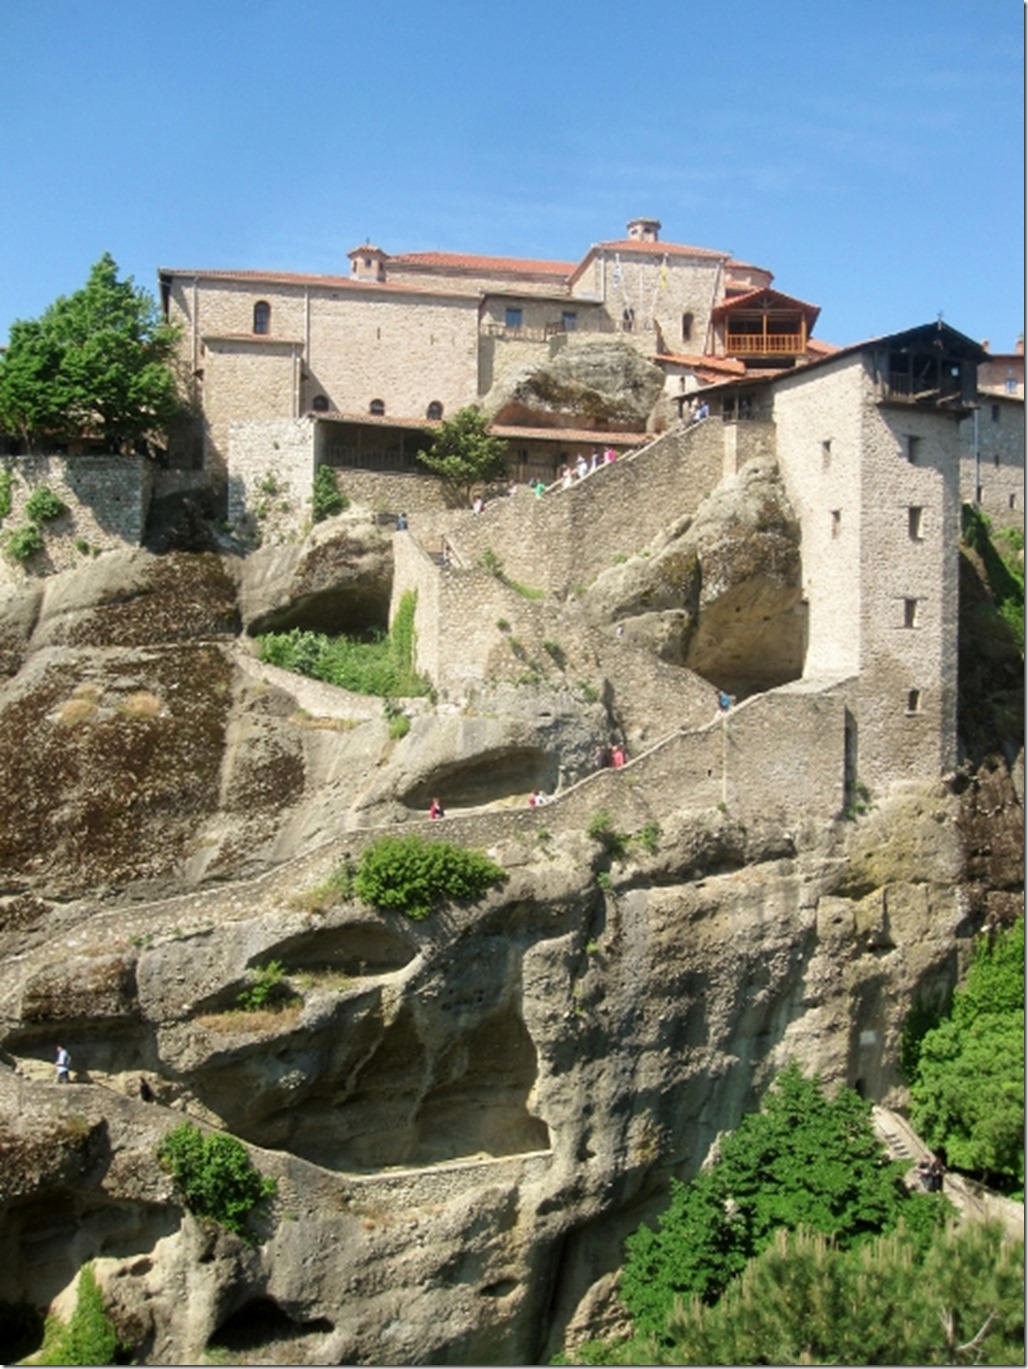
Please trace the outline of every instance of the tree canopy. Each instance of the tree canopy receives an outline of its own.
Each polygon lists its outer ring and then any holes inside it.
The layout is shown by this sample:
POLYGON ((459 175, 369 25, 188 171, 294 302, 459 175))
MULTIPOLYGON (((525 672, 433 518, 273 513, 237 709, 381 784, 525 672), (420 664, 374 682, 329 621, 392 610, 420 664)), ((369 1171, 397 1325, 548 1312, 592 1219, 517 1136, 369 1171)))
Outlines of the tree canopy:
POLYGON ((92 268, 86 286, 72 295, 56 299, 37 320, 18 320, 12 325, 8 349, 0 361, 0 426, 19 437, 30 450, 84 436, 100 438, 109 451, 121 451, 164 432, 179 406, 176 383, 170 365, 175 349, 176 330, 164 322, 152 297, 129 279, 119 280, 117 264, 106 252, 92 268))
POLYGON ((1024 1190, 1024 922, 1022 917, 1011 929, 978 945, 965 983, 954 996, 951 1014, 922 1037, 912 1071, 911 1119, 929 1145, 945 1151, 948 1165, 1024 1190))
POLYGON ((874 1234, 892 1229, 905 1213, 921 1228, 935 1221, 930 1195, 910 1195, 901 1181, 902 1163, 888 1161, 871 1125, 870 1106, 851 1089, 842 1088, 830 1099, 816 1079, 806 1078, 794 1063, 779 1075, 758 1112, 749 1115, 723 1142, 719 1159, 687 1184, 673 1181, 671 1203, 660 1218, 658 1231, 643 1225, 628 1239, 621 1286, 622 1298, 640 1331, 658 1331, 678 1298, 693 1296, 713 1303, 736 1275, 769 1244, 776 1229, 805 1227, 831 1237, 842 1250, 874 1234))
POLYGON ((473 405, 458 411, 452 419, 444 420, 432 434, 430 449, 417 453, 418 459, 431 471, 440 477, 454 504, 470 505, 472 491, 475 485, 500 477, 505 473, 505 442, 489 435, 487 422, 482 411, 473 405))
POLYGON ((619 1343, 592 1342, 583 1347, 574 1363, 638 1365, 861 1364, 897 1365, 1008 1364, 1024 1362, 1024 1241, 1007 1239, 999 1225, 968 1222, 939 1228, 926 1246, 903 1226, 844 1251, 822 1233, 781 1229, 712 1307, 697 1297, 678 1303, 668 1314, 660 1336, 638 1337, 619 1343))

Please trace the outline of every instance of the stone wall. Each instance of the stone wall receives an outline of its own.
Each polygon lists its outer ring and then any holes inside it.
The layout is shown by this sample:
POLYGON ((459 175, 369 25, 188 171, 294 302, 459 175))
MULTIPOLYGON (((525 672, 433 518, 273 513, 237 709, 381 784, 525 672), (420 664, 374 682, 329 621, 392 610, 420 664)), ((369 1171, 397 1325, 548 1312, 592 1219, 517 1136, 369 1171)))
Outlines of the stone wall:
POLYGON ((3 568, 6 579, 50 575, 78 564, 84 556, 127 545, 138 546, 142 543, 156 472, 155 464, 146 457, 116 455, 28 456, 7 459, 3 464, 11 473, 11 508, 0 530, 5 535, 29 522, 24 508, 33 490, 46 485, 67 507, 67 513, 42 525, 44 548, 24 563, 16 564, 4 557, 3 568))
POLYGON ((973 415, 963 420, 961 430, 963 451, 961 463, 961 494, 966 502, 978 502, 995 527, 1024 528, 1025 462, 1025 417, 1023 400, 994 395, 982 395, 977 416, 977 436, 979 460, 975 462, 975 419, 973 415))
POLYGON ((872 788, 899 778, 929 777, 945 773, 956 763, 956 714, 960 511, 959 482, 961 446, 957 419, 950 414, 876 403, 869 389, 865 392, 863 418, 865 475, 862 506, 860 635, 862 644, 859 720, 859 774, 872 788))
POLYGON ((666 433, 633 456, 603 467, 566 490, 554 489, 538 500, 528 490, 488 503, 480 515, 469 512, 453 516, 449 536, 465 565, 477 566, 488 549, 498 556, 508 577, 532 588, 566 593, 588 583, 617 556, 638 552, 675 519, 693 513, 704 496, 722 480, 725 458, 722 424, 710 421, 666 433))
POLYGON ((232 422, 229 429, 230 461, 227 515, 230 521, 238 524, 249 518, 261 532, 263 540, 296 534, 311 517, 310 502, 314 472, 314 422, 311 418, 232 422))

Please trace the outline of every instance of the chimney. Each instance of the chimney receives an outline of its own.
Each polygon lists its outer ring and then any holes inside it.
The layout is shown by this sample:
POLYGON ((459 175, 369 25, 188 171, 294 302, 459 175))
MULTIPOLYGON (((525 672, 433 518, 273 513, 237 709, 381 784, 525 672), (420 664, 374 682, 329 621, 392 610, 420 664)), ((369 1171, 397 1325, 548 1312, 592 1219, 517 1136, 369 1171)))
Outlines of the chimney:
POLYGON ((646 218, 637 218, 630 221, 627 225, 627 233, 630 240, 645 242, 658 242, 661 225, 659 220, 646 218))
POLYGON ((1015 348, 1016 355, 1020 356, 1024 356, 1024 336, 1022 332, 1018 337, 1016 341, 1015 348))

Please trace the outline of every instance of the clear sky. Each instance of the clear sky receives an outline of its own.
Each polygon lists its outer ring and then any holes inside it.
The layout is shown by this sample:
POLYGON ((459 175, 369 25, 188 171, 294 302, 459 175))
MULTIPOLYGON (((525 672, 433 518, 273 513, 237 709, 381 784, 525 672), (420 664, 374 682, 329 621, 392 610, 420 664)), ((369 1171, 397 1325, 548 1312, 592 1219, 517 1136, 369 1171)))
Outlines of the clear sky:
POLYGON ((5 203, 0 219, 0 342, 16 317, 36 317, 56 296, 78 289, 103 251, 154 294, 158 267, 271 269, 346 274, 348 250, 369 239, 389 253, 438 250, 578 261, 592 242, 622 237, 631 217, 658 217, 664 240, 721 249, 773 271, 778 289, 822 306, 817 336, 842 345, 937 318, 1001 351, 1012 351, 1024 319, 1024 11, 1021 0, 623 0, 421 0, 0 0, 0 43, 4 72, 0 168, 5 203))

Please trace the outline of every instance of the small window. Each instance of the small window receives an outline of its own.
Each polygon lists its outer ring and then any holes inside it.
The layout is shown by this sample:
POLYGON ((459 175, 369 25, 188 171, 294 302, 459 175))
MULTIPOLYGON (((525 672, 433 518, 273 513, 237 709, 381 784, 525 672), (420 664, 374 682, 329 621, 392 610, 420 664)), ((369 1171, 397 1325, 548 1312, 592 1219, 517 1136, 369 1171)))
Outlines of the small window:
POLYGON ((426 417, 430 420, 441 420, 443 416, 443 406, 441 402, 437 401, 432 401, 428 406, 426 412, 426 417))
POLYGON ((509 329, 518 330, 522 328, 523 324, 523 312, 521 308, 517 307, 508 307, 505 312, 505 326, 509 329))
POLYGON ((576 330, 577 326, 577 314, 573 311, 563 311, 561 319, 563 332, 571 332, 576 330))
POLYGON ((905 598, 903 601, 903 624, 904 628, 911 629, 918 625, 918 607, 919 601, 915 598, 905 598))
POLYGON ((832 439, 826 439, 821 442, 822 464, 822 470, 826 471, 830 469, 831 465, 832 451, 832 439))
POLYGON ((327 412, 329 408, 329 402, 327 398, 324 394, 318 394, 313 398, 312 407, 315 412, 327 412))
POLYGON ((907 700, 907 714, 918 714, 921 710, 921 691, 918 689, 912 689, 908 691, 907 700))
POLYGON ((1010 493, 1008 496, 1008 508, 1011 510, 1017 510, 1017 497, 1015 493, 1010 493))
POLYGON ((624 307, 622 314, 622 330, 625 332, 632 332, 634 327, 634 317, 635 319, 634 309, 630 307, 624 307))
POLYGON ((692 337, 694 322, 694 315, 690 312, 685 312, 682 317, 682 341, 687 342, 692 341, 692 337))
POLYGON ((922 506, 908 506, 908 531, 910 539, 916 541, 923 540, 923 517, 924 511, 922 506))
POLYGON ((906 456, 909 463, 916 466, 921 443, 921 437, 914 435, 907 435, 906 440, 906 456))
POLYGON ((369 406, 369 414, 373 416, 384 416, 386 411, 384 400, 378 399, 373 399, 369 406))
POLYGON ((1005 389, 1007 393, 1015 394, 1017 390, 1017 384, 1016 379, 1012 376, 1008 376, 1005 381, 1005 389))
POLYGON ((1001 409, 999 405, 993 404, 991 407, 991 416, 992 422, 997 423, 1001 422, 1001 409))
POLYGON ((270 304, 264 301, 260 301, 254 305, 253 314, 253 334, 266 335, 270 333, 270 327, 271 309, 270 304))
POLYGON ((840 535, 841 525, 841 510, 837 509, 831 511, 831 537, 834 539, 840 535))

